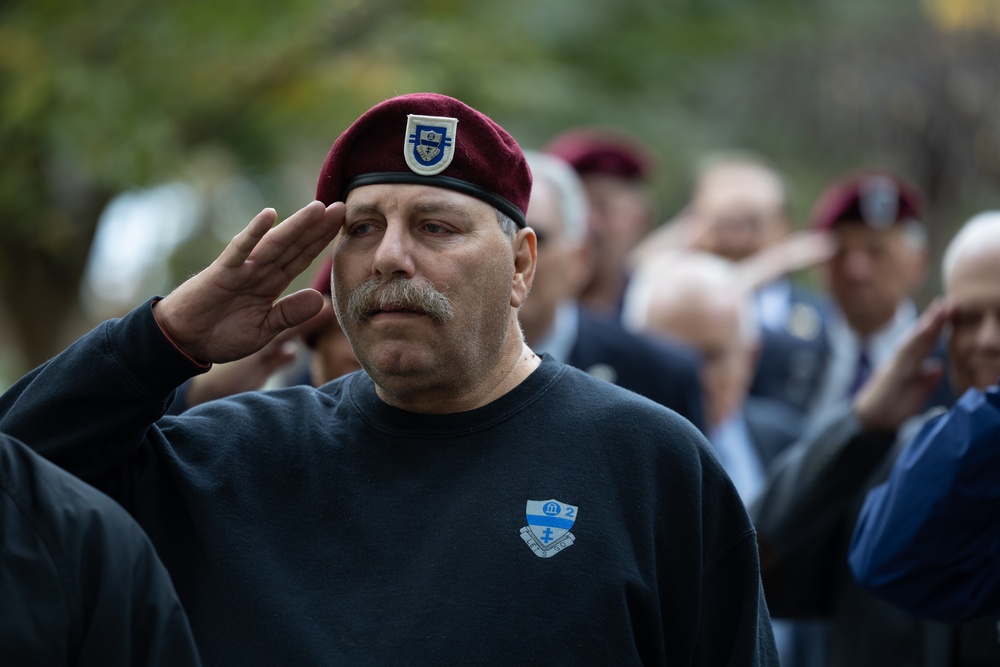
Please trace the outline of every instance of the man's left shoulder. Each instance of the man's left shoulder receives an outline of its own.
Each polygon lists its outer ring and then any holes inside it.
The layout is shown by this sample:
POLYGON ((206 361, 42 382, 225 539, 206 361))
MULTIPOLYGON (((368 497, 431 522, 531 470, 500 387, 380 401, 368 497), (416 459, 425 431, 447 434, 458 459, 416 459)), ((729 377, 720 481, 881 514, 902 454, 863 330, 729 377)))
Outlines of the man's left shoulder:
POLYGON ((703 436, 689 420, 672 409, 627 388, 610 383, 599 377, 566 363, 560 378, 561 401, 577 413, 574 418, 591 421, 599 425, 617 429, 623 441, 632 433, 651 434, 654 440, 660 434, 673 434, 680 438, 698 440, 703 436))

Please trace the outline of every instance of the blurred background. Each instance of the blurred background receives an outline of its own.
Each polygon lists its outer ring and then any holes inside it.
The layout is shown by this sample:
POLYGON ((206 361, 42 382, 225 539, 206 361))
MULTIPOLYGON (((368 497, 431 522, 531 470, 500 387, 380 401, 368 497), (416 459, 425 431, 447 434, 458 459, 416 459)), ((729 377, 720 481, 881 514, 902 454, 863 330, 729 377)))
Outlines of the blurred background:
MULTIPOLYGON (((954 228, 975 211, 1000 205, 1000 0, 506 0, 500 3, 453 0, 215 0, 55 2, 51 0, 6 0, 0 11, 0 390, 102 320, 125 312, 154 294, 165 294, 190 274, 204 267, 263 206, 274 206, 282 218, 312 199, 317 171, 335 137, 366 108, 396 94, 426 90, 454 95, 489 114, 528 148, 538 148, 564 128, 583 123, 619 126, 642 140, 659 160, 654 182, 662 220, 670 219, 686 201, 696 161, 710 151, 740 148, 760 152, 789 177, 795 223, 804 225, 814 200, 826 184, 846 170, 875 163, 891 167, 918 184, 927 196, 931 246, 938 254, 954 228)), ((935 270, 925 288, 926 298, 940 289, 935 270)))

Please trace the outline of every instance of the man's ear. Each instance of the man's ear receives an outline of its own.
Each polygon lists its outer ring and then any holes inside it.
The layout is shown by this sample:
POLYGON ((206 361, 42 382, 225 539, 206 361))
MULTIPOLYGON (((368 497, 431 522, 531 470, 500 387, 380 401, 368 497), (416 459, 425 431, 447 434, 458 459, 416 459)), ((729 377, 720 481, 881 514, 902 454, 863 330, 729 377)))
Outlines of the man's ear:
POLYGON ((525 228, 519 230, 511 241, 514 255, 514 271, 512 279, 512 285, 510 305, 514 308, 519 308, 526 298, 533 282, 537 258, 537 239, 533 229, 525 228))

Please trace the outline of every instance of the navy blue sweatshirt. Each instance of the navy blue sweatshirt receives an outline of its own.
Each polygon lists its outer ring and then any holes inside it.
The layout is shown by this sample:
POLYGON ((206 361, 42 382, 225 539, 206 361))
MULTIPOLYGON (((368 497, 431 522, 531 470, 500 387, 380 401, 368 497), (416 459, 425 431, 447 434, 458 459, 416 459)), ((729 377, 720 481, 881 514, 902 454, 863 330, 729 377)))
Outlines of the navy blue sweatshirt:
POLYGON ((175 387, 198 370, 159 333, 148 303, 122 319, 105 323, 17 384, 0 399, 0 428, 20 436, 50 459, 101 486, 126 506, 146 529, 171 572, 207 664, 566 664, 777 665, 771 628, 760 584, 755 533, 731 483, 698 431, 670 410, 548 358, 516 389, 480 409, 449 415, 414 414, 382 403, 369 377, 360 371, 317 389, 303 386, 242 394, 196 407, 180 416, 161 418, 175 387))

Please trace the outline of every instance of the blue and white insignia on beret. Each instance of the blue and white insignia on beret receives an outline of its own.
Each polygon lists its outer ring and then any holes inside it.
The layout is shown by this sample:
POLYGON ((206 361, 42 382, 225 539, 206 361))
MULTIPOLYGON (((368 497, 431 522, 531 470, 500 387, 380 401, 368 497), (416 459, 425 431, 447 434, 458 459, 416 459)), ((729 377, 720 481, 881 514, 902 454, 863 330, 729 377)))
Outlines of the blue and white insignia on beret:
POLYGON ((404 155, 407 164, 412 171, 418 174, 428 176, 439 174, 451 164, 454 153, 458 118, 427 116, 409 114, 407 118, 406 137, 404 145, 404 155))
POLYGON ((881 229, 888 228, 896 221, 899 210, 899 191, 895 183, 889 177, 875 176, 864 181, 860 188, 860 209, 864 222, 873 227, 881 229))

